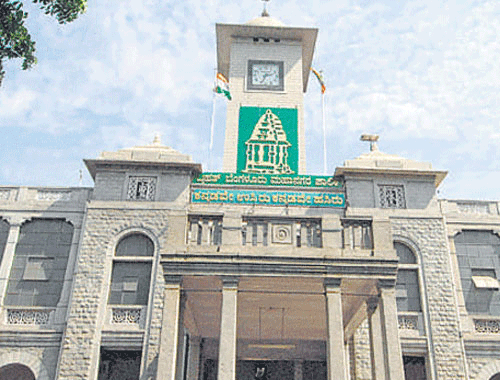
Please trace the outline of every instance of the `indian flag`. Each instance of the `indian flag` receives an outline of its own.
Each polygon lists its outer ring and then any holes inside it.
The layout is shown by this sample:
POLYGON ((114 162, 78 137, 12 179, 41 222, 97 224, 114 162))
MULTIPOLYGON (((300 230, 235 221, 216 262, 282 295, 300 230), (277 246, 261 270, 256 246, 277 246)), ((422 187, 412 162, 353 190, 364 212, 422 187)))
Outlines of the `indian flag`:
POLYGON ((318 80, 321 86, 321 90, 322 94, 324 94, 326 90, 326 88, 324 80, 322 73, 319 72, 313 68, 311 68, 311 70, 314 74, 318 80))
POLYGON ((216 93, 221 94, 227 97, 228 100, 232 100, 232 98, 229 89, 229 85, 228 81, 226 77, 220 73, 217 73, 216 80, 216 84, 214 90, 216 93))

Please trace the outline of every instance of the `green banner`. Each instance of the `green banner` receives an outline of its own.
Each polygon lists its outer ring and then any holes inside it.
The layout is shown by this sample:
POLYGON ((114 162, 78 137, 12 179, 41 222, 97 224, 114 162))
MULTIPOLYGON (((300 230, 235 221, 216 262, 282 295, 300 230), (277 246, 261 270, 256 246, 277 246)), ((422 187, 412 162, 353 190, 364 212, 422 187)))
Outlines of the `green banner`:
POLYGON ((237 169, 237 173, 256 174, 283 174, 290 175, 298 173, 298 134, 297 130, 298 116, 297 109, 256 107, 240 107, 239 111, 237 169))
POLYGON ((191 199, 193 203, 208 203, 241 204, 270 205, 279 206, 299 206, 322 207, 330 207, 341 208, 345 207, 345 195, 341 193, 303 192, 267 191, 234 190, 212 189, 193 189, 191 199))
POLYGON ((261 186, 274 186, 299 187, 342 188, 344 183, 338 178, 330 176, 302 175, 292 175, 288 176, 284 175, 252 174, 233 173, 211 172, 205 172, 193 180, 193 183, 211 185, 238 185, 261 186))

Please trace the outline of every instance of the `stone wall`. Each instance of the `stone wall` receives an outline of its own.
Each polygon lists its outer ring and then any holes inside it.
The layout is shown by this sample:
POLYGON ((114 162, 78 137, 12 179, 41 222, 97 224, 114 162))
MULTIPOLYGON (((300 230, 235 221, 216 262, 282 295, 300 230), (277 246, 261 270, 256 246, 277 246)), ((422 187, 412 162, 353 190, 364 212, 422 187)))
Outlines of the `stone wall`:
MULTIPOLYGON (((100 342, 101 338, 100 331, 105 313, 114 248, 120 236, 124 235, 128 231, 145 231, 158 246, 155 251, 157 255, 166 246, 168 239, 167 233, 168 217, 168 212, 163 210, 126 210, 97 208, 95 203, 90 205, 83 233, 74 281, 72 296, 65 335, 63 339, 59 368, 58 379, 62 380, 89 379, 94 379, 98 368, 100 342)), ((160 313, 159 308, 161 304, 161 290, 158 286, 154 293, 154 304, 153 319, 150 339, 154 342, 158 341, 160 313)), ((150 368, 158 345, 153 344, 148 349, 146 368, 150 368)), ((157 282, 162 274, 157 272, 156 276, 157 282)))
POLYGON ((351 368, 351 374, 356 376, 355 377, 351 376, 353 380, 372 380, 372 372, 370 348, 369 325, 367 318, 358 328, 355 333, 353 339, 353 346, 354 359, 351 364, 355 368, 351 368))
POLYGON ((441 380, 448 379, 467 379, 462 342, 460 336, 460 329, 453 283, 453 277, 446 238, 446 233, 442 219, 430 219, 392 219, 392 228, 395 238, 400 237, 408 239, 416 245, 421 262, 424 294, 420 295, 424 298, 427 293, 427 304, 430 321, 430 327, 432 331, 430 350, 435 362, 437 379, 441 380))

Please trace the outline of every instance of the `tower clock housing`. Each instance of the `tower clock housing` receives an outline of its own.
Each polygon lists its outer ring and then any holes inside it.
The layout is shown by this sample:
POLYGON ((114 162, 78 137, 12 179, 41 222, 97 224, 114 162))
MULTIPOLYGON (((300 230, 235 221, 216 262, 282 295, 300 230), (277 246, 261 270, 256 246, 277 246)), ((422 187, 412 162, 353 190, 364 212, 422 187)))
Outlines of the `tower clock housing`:
POLYGON ((277 20, 268 16, 263 16, 242 24, 216 24, 218 71, 228 78, 232 99, 227 106, 227 112, 223 164, 223 172, 248 172, 274 174, 305 174, 305 141, 303 95, 307 87, 313 53, 318 30, 314 28, 289 27, 277 20), (268 120, 273 120, 273 125, 269 124, 268 120))

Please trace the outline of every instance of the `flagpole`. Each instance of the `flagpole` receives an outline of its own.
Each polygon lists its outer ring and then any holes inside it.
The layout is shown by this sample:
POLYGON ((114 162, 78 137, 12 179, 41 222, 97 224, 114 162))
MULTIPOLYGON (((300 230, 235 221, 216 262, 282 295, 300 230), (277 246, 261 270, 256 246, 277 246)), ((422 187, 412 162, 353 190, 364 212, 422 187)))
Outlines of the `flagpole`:
POLYGON ((210 136, 209 151, 209 164, 210 170, 213 170, 212 155, 213 146, 214 130, 215 121, 216 103, 216 93, 214 90, 213 93, 212 111, 211 120, 210 136))
POLYGON ((324 175, 327 175, 327 154, 326 139, 326 135, 325 114, 325 92, 322 92, 322 118, 323 138, 323 151, 324 171, 324 175))

